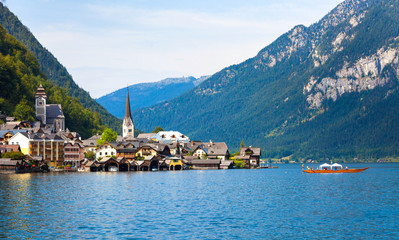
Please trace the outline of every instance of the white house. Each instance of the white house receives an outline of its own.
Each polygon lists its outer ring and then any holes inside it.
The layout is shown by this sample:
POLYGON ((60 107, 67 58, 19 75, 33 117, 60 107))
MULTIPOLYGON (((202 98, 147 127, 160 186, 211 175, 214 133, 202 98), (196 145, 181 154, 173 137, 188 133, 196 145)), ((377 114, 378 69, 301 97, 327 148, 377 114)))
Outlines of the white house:
POLYGON ((103 158, 109 156, 109 157, 118 155, 117 154, 117 147, 110 143, 107 142, 96 148, 96 159, 103 158))
POLYGON ((29 154, 29 145, 30 139, 28 133, 24 132, 19 132, 14 135, 14 136, 9 139, 9 144, 12 145, 20 145, 21 152, 24 154, 29 154))
POLYGON ((181 133, 177 131, 161 131, 159 132, 152 137, 156 139, 156 140, 160 142, 167 143, 174 142, 187 143, 190 141, 189 137, 188 137, 181 133))

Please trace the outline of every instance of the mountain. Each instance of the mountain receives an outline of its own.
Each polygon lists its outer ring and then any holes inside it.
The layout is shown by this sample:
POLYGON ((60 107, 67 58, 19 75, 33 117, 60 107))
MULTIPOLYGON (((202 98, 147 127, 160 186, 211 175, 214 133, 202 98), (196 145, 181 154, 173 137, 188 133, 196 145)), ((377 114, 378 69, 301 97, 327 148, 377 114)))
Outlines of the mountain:
POLYGON ((261 146, 264 157, 281 157, 290 156, 294 159, 311 158, 317 159, 334 158, 378 158, 388 156, 398 156, 399 142, 399 116, 396 111, 399 107, 399 0, 346 0, 316 23, 308 27, 298 25, 263 49, 254 57, 242 63, 228 67, 215 74, 198 86, 176 98, 145 109, 136 110, 133 115, 137 126, 144 131, 150 131, 156 126, 181 131, 192 139, 226 141, 230 148, 237 149, 242 138, 247 145, 261 146))
POLYGON ((28 28, 22 24, 16 16, 6 7, 0 1, 0 24, 12 35, 19 41, 21 42, 35 55, 39 62, 41 71, 47 75, 49 81, 67 90, 69 96, 78 98, 85 108, 88 108, 92 111, 99 113, 104 124, 106 124, 115 130, 121 132, 122 121, 118 119, 106 111, 107 110, 90 97, 89 93, 82 89, 75 83, 65 67, 46 49, 42 46, 28 28))
POLYGON ((26 120, 35 121, 35 112, 34 107, 36 90, 41 83, 45 88, 48 103, 56 103, 62 105, 66 125, 70 130, 79 132, 82 137, 86 138, 95 134, 105 128, 101 124, 100 116, 96 113, 84 108, 77 98, 74 98, 67 95, 66 90, 56 85, 49 82, 45 75, 41 70, 37 59, 26 47, 12 36, 0 25, 0 112, 10 116, 14 116, 19 120, 26 120))
MULTIPOLYGON (((196 78, 192 77, 174 78, 169 78, 156 82, 146 83, 142 83, 129 86, 131 109, 132 111, 139 108, 151 106, 160 102, 172 99, 193 88, 208 78, 207 76, 196 78)), ((122 88, 97 99, 97 102, 103 106, 108 112, 121 119, 124 117, 125 106, 126 102, 126 88, 122 88)))

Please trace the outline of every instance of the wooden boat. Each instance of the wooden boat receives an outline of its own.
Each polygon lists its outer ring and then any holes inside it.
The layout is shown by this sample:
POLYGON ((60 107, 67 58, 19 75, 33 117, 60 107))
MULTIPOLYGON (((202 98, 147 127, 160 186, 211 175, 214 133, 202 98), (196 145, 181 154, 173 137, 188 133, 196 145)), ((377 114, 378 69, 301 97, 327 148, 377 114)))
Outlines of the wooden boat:
POLYGON ((313 170, 315 169, 303 169, 303 172, 308 173, 355 173, 364 171, 369 168, 369 167, 358 169, 347 169, 349 168, 343 169, 342 165, 335 163, 331 165, 326 163, 319 166, 319 169, 313 170))

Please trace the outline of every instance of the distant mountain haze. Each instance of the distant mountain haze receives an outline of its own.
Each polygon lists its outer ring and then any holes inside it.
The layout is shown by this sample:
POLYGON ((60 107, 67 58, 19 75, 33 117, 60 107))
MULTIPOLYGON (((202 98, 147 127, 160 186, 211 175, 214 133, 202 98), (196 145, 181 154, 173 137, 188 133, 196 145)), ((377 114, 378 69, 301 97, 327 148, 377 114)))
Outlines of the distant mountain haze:
POLYGON ((396 111, 399 107, 399 0, 345 0, 318 22, 308 27, 298 25, 263 49, 254 57, 242 63, 228 67, 215 74, 198 86, 178 97, 145 109, 136 110, 132 115, 138 128, 144 131, 150 131, 157 126, 182 132, 188 135, 192 139, 220 141, 226 141, 230 148, 237 150, 242 139, 248 145, 261 146, 265 157, 283 157, 290 156, 294 159, 307 158, 325 159, 334 157, 351 159, 355 157, 376 158, 399 155, 399 116, 396 111))
MULTIPOLYGON (((148 107, 161 102, 172 99, 193 88, 208 78, 208 76, 198 78, 192 77, 173 78, 169 78, 156 82, 136 84, 129 86, 131 110, 133 110, 144 107, 148 107)), ((122 119, 124 115, 127 91, 126 88, 122 88, 99 98, 96 101, 104 107, 109 112, 118 118, 122 119)))

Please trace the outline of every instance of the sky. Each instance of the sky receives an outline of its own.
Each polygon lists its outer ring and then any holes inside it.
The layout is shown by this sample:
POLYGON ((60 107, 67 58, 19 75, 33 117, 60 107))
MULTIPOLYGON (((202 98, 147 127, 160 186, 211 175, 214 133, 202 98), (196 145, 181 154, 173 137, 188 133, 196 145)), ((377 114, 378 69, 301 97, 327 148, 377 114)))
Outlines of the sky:
POLYGON ((90 93, 94 99, 126 86, 144 82, 152 82, 172 77, 211 75, 231 65, 240 63, 254 56, 262 49, 271 43, 281 35, 300 24, 308 26, 316 22, 338 5, 342 0, 207 0, 67 0, 3 0, 5 4, 30 30, 44 47, 48 49, 67 69, 77 84, 90 93))

